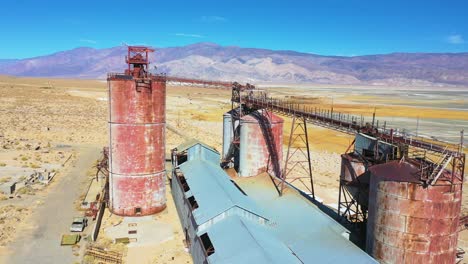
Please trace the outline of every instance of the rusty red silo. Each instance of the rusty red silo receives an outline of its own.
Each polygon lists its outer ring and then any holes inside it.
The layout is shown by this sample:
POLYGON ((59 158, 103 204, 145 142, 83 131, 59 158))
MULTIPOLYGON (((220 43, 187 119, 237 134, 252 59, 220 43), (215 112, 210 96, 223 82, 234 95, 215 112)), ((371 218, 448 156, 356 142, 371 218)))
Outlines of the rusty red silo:
POLYGON ((242 117, 240 121, 240 140, 239 163, 239 176, 244 177, 254 176, 266 171, 275 176, 280 177, 282 165, 283 133, 283 126, 284 120, 272 113, 265 110, 258 110, 242 117))
POLYGON ((166 206, 165 187, 165 113, 166 81, 165 76, 152 76, 146 72, 147 68, 143 62, 148 60, 140 53, 147 51, 142 47, 137 47, 135 54, 129 52, 128 62, 132 63, 125 74, 109 74, 108 78, 110 118, 109 117, 110 135, 109 162, 110 171, 109 178, 109 208, 113 213, 123 216, 140 216, 153 214, 163 210, 166 206), (136 61, 131 61, 137 55, 136 61))
MULTIPOLYGON (((404 161, 393 161, 388 163, 371 167, 371 180, 370 187, 366 251, 381 263, 435 263, 440 264, 447 263, 455 263, 458 234, 459 219, 461 207, 462 183, 458 180, 452 183, 439 179, 435 185, 423 186, 420 180, 419 167, 412 162, 404 161)), ((443 172, 450 174, 449 170, 443 172)))

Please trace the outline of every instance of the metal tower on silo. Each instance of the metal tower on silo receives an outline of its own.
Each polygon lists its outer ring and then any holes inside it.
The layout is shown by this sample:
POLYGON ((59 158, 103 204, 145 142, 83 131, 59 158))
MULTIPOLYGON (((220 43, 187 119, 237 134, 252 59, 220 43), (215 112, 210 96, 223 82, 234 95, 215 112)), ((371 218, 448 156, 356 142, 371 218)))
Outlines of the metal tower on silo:
POLYGON ((123 216, 141 216, 153 214, 163 210, 166 206, 165 187, 165 113, 166 79, 165 75, 152 75, 148 72, 149 60, 149 53, 155 51, 147 47, 129 46, 126 61, 128 67, 124 73, 108 73, 109 101, 109 127, 110 131, 109 150, 109 207, 112 213, 123 216))

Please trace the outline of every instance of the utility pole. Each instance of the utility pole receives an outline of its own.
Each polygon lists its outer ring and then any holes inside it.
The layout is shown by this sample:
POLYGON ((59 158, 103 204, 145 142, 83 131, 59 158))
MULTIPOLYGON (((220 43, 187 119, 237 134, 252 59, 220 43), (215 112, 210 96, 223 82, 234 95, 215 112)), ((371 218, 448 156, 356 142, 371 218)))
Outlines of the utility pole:
POLYGON ((463 128, 460 132, 460 153, 463 153, 464 143, 464 130, 463 128))
POLYGON ((374 107, 374 109, 372 121, 372 128, 374 128, 375 119, 376 113, 376 107, 374 107))
POLYGON ((419 116, 417 116, 417 120, 416 131, 416 138, 418 136, 419 128, 419 116))

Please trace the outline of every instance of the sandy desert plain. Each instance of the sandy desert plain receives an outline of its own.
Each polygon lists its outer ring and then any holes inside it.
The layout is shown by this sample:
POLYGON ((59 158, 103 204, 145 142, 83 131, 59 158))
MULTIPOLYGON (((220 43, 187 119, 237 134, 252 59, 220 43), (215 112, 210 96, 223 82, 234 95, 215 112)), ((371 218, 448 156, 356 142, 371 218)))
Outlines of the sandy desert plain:
MULTIPOLYGON (((24 187, 13 197, 0 195, 0 263, 70 263, 79 262, 84 250, 83 244, 70 248, 60 247, 60 236, 68 230, 72 217, 80 213, 78 205, 95 171, 93 167, 100 156, 102 148, 108 144, 108 125, 107 86, 106 81, 33 78, 21 78, 0 76, 0 186, 19 178, 27 176, 36 171, 54 172, 55 176, 48 185, 36 184, 34 188, 24 187), (49 252, 38 250, 47 247, 49 252)), ((310 105, 329 109, 333 101, 333 110, 370 117, 375 108, 379 119, 388 121, 388 125, 403 126, 414 132, 416 125, 416 119, 420 119, 418 132, 457 142, 461 128, 468 132, 468 89, 401 88, 391 89, 380 87, 337 87, 333 86, 293 87, 261 85, 273 96, 300 98, 310 105)), ((220 151, 222 143, 222 114, 230 109, 230 91, 212 88, 168 86, 167 95, 167 109, 166 152, 189 138, 194 138, 213 146, 220 151)), ((316 193, 327 204, 336 204, 338 197, 338 183, 340 168, 340 153, 344 152, 352 141, 351 135, 309 125, 309 135, 312 149, 313 171, 316 193)), ((152 218, 160 224, 157 228, 168 229, 169 235, 157 243, 123 249, 113 244, 103 231, 97 243, 115 250, 124 250, 128 263, 191 263, 191 256, 184 250, 183 235, 168 186, 167 190, 168 208, 152 218)), ((121 222, 121 218, 105 212, 103 223, 104 228, 114 226, 121 222)), ((460 245, 468 250, 468 235, 466 230, 460 236, 460 245)), ((468 196, 463 194, 463 214, 468 213, 468 196)), ((285 118, 284 135, 289 133, 290 120, 285 118)))

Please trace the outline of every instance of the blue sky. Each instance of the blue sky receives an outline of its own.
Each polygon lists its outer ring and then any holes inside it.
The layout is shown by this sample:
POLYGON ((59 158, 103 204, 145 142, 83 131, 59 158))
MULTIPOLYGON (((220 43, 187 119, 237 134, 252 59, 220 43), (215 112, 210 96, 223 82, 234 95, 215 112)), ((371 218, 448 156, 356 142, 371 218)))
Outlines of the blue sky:
POLYGON ((398 52, 468 52, 468 1, 427 1, 411 0, 402 1, 356 0, 288 1, 240 0, 194 1, 164 0, 142 1, 63 0, 59 1, 35 0, 13 0, 3 2, 0 7, 1 38, 0 45, 0 58, 22 58, 42 55, 82 46, 101 48, 116 46, 123 43, 152 45, 158 47, 178 46, 199 42, 213 42, 224 45, 265 48, 280 50, 293 50, 319 54, 352 56, 356 55, 398 52))

